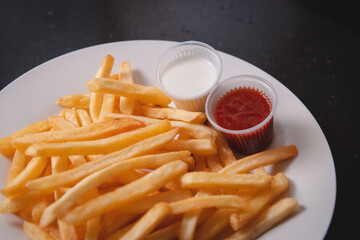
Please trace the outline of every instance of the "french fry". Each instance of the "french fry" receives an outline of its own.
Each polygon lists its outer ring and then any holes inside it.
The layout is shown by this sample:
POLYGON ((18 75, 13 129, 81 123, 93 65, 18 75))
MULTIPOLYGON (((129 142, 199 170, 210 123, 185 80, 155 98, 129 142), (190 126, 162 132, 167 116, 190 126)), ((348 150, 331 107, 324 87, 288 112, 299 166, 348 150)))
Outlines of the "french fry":
POLYGON ((81 141, 88 140, 94 140, 108 137, 140 127, 144 126, 142 122, 129 118, 123 118, 121 119, 115 119, 103 122, 97 122, 83 127, 73 128, 56 131, 51 131, 25 135, 27 136, 20 137, 13 140, 12 143, 15 148, 20 150, 24 150, 33 144, 38 143, 45 142, 49 143, 56 142, 81 141))
POLYGON ((129 213, 125 213, 118 211, 111 211, 113 212, 105 213, 101 225, 100 239, 104 239, 114 233, 119 229, 125 226, 135 219, 138 215, 136 214, 129 213))
POLYGON ((169 240, 176 239, 180 226, 180 222, 175 222, 177 223, 174 223, 165 228, 160 229, 152 233, 145 238, 147 240, 169 240))
POLYGON ((94 93, 107 93, 120 96, 128 97, 140 102, 147 102, 160 105, 162 106, 166 106, 171 103, 171 99, 161 92, 158 88, 154 87, 140 85, 122 82, 106 78, 95 78, 88 81, 87 84, 89 90, 94 93))
POLYGON ((218 154, 212 154, 214 155, 210 155, 206 156, 206 162, 209 167, 213 172, 217 172, 221 170, 223 167, 222 162, 221 164, 220 159, 218 155, 218 154))
POLYGON ((206 164, 206 156, 202 155, 198 155, 194 154, 193 156, 195 160, 195 167, 194 171, 205 171, 206 167, 207 167, 206 164))
POLYGON ((258 188, 262 189, 269 188, 272 177, 268 176, 251 174, 227 174, 208 172, 193 172, 185 174, 181 177, 181 183, 182 187, 187 188, 206 188, 210 189, 227 188, 258 188))
POLYGON ((29 163, 25 168, 17 177, 13 179, 11 183, 4 188, 1 192, 5 197, 12 198, 26 191, 25 185, 27 181, 37 178, 43 172, 47 165, 49 161, 49 159, 48 158, 40 157, 35 157, 31 159, 29 163))
POLYGON ((202 212, 202 209, 196 209, 198 210, 189 211, 183 214, 182 220, 180 223, 178 231, 178 239, 181 240, 192 240, 195 232, 198 221, 202 212))
MULTIPOLYGON (((103 95, 102 93, 94 92, 92 92, 90 96, 89 111, 91 117, 94 122, 97 121, 100 115, 101 107, 102 107, 103 95)), ((106 55, 103 59, 100 66, 95 75, 96 78, 107 77, 109 77, 111 72, 114 60, 114 58, 110 55, 106 55)))
MULTIPOLYGON (((86 226, 86 230, 84 239, 87 240, 96 240, 99 238, 100 230, 100 225, 102 216, 97 216, 87 221, 86 226)), ((97 197, 99 194, 97 189, 93 189, 92 191, 94 192, 97 197)))
POLYGON ((177 160, 162 166, 143 177, 135 181, 106 194, 100 196, 85 203, 85 204, 78 206, 66 213, 63 217, 64 220, 70 223, 76 224, 80 224, 87 220, 125 205, 131 202, 141 198, 154 191, 159 189, 167 182, 178 177, 187 171, 187 166, 184 162, 177 160), (153 184, 146 184, 150 182, 153 184))
POLYGON ((241 159, 225 167, 219 172, 224 173, 228 173, 232 174, 237 173, 245 173, 262 166, 266 166, 272 164, 274 164, 283 160, 293 157, 297 155, 297 149, 295 145, 290 145, 288 146, 280 147, 265 151, 248 156, 241 159))
POLYGON ((28 156, 26 156, 23 152, 16 150, 11 164, 9 169, 6 181, 6 185, 9 185, 12 181, 15 178, 22 172, 26 165, 26 162, 30 160, 28 156))
POLYGON ((214 207, 229 208, 245 209, 248 205, 247 200, 241 197, 234 195, 215 195, 213 196, 195 197, 170 203, 169 205, 172 210, 172 214, 180 214, 198 209, 214 207))
POLYGON ((181 200, 192 197, 192 195, 190 191, 183 189, 177 189, 179 190, 175 190, 166 192, 162 192, 149 196, 143 198, 128 204, 125 208, 121 208, 117 211, 129 213, 139 213, 137 214, 143 213, 149 210, 155 204, 160 202, 164 202, 168 203, 181 200))
POLYGON ((226 140, 221 132, 218 132, 218 135, 216 141, 219 156, 223 166, 227 166, 235 162, 236 162, 237 159, 235 157, 226 140))
POLYGON ((24 194, 13 199, 4 198, 1 202, 0 205, 0 213, 15 213, 20 211, 26 208, 27 207, 31 207, 35 204, 42 199, 46 198, 49 194, 38 192, 28 192, 24 194))
POLYGON ((125 132, 106 138, 96 140, 80 141, 76 141, 56 143, 37 143, 30 146, 25 152, 26 155, 33 156, 47 156, 70 155, 104 154, 107 154, 116 151, 120 150, 142 140, 167 131, 171 129, 170 123, 167 121, 162 121, 149 126, 144 127, 143 128, 141 124, 130 122, 127 128, 129 129, 136 129, 130 131, 125 132))
POLYGON ((34 240, 55 240, 49 233, 41 228, 37 225, 33 223, 26 221, 25 221, 23 225, 23 229, 25 234, 29 239, 34 240))
MULTIPOLYGON (((172 127, 177 128, 179 128, 179 133, 182 134, 186 134, 194 138, 199 139, 204 139, 202 138, 209 139, 215 142, 217 135, 217 131, 207 126, 199 124, 189 123, 181 121, 179 121, 171 120, 170 122, 172 127)), ((106 115, 106 117, 111 119, 118 118, 129 117, 134 118, 143 122, 148 125, 158 121, 160 121, 160 119, 156 119, 148 117, 140 116, 130 115, 115 113, 111 113, 106 115)))
POLYGON ((117 187, 124 184, 127 184, 136 180, 148 174, 148 171, 140 170, 138 169, 133 170, 125 171, 115 177, 109 178, 98 187, 100 189, 106 188, 117 187))
POLYGON ((275 175, 269 189, 254 196, 251 195, 246 197, 249 199, 249 206, 246 212, 236 212, 231 214, 230 219, 230 223, 233 229, 237 230, 244 226, 256 217, 268 204, 286 190, 288 189, 289 185, 287 177, 283 173, 279 173, 275 175))
POLYGON ((114 111, 115 105, 115 96, 111 94, 104 94, 103 97, 102 105, 99 116, 99 121, 103 121, 105 116, 109 113, 112 113, 114 111))
POLYGON ((77 230, 75 226, 67 223, 59 219, 58 222, 57 220, 59 230, 60 238, 63 239, 75 240, 79 240, 82 239, 78 237, 77 230))
POLYGON ((298 201, 293 198, 285 198, 280 200, 271 206, 266 210, 252 222, 249 225, 235 233, 227 239, 229 240, 234 239, 242 239, 246 240, 251 239, 255 239, 283 220, 291 214, 295 209, 298 205, 298 201))
POLYGON ((77 128, 77 126, 68 120, 61 116, 48 116, 47 119, 51 128, 55 130, 73 129, 77 128))
POLYGON ((229 217, 233 210, 229 209, 218 209, 215 213, 210 216, 196 231, 194 237, 194 239, 199 240, 210 240, 215 238, 223 229, 229 225, 229 217))
MULTIPOLYGON (((130 62, 124 62, 120 63, 120 69, 119 80, 125 82, 132 84, 134 83, 130 62)), ((119 102, 120 100, 119 109, 120 107, 120 112, 124 114, 132 115, 134 111, 134 107, 135 103, 134 99, 124 97, 120 96, 119 102)))
POLYGON ((142 216, 140 220, 136 222, 134 226, 119 239, 124 240, 131 240, 142 239, 152 231, 161 221, 163 219, 171 212, 171 208, 169 207, 167 203, 161 202, 156 204, 155 204, 147 213, 142 216))
POLYGON ((24 136, 28 134, 42 132, 46 131, 50 129, 50 126, 47 120, 41 120, 43 121, 36 122, 24 128, 13 134, 6 137, 0 139, 0 150, 1 154, 7 157, 11 157, 15 152, 15 149, 13 148, 11 143, 13 139, 24 136))
POLYGON ((88 110, 89 108, 90 98, 90 94, 72 94, 74 95, 70 95, 62 97, 56 100, 56 104, 64 108, 70 108, 83 109, 88 110))
POLYGON ((75 108, 70 108, 72 109, 63 109, 60 114, 60 116, 66 117, 64 118, 68 120, 71 122, 77 127, 81 126, 80 125, 76 115, 76 111, 75 108))
POLYGON ((35 204, 32 209, 32 219, 34 223, 38 224, 40 220, 41 216, 43 212, 46 208, 46 207, 50 205, 53 200, 54 202, 54 199, 52 198, 45 198, 35 204))
POLYGON ((81 179, 85 177, 114 163, 133 157, 148 153, 157 150, 165 145, 174 138, 177 133, 177 129, 173 129, 165 133, 146 139, 121 150, 107 155, 99 159, 82 165, 74 169, 69 170, 63 173, 57 174, 50 176, 41 178, 27 182, 26 186, 30 189, 34 191, 50 192, 55 190, 60 187, 64 186, 68 186, 75 183, 81 179))
POLYGON ((141 109, 143 115, 147 117, 150 117, 160 119, 165 119, 182 121, 190 123, 193 123, 202 124, 207 120, 206 115, 204 112, 195 112, 184 110, 172 108, 156 108, 152 107, 142 106, 141 109))
POLYGON ((89 114, 87 110, 81 109, 76 109, 76 114, 80 123, 80 126, 87 126, 93 123, 92 122, 92 121, 89 114))
POLYGON ((46 209, 41 219, 40 226, 46 226, 52 222, 58 215, 70 207, 82 196, 88 191, 95 188, 107 179, 112 177, 125 171, 128 171, 132 169, 157 167, 174 160, 183 158, 191 154, 185 151, 183 152, 169 153, 153 155, 147 155, 127 160, 125 160, 98 171, 87 177, 82 180, 63 195, 59 200, 55 202, 46 209))
POLYGON ((124 227, 123 227, 111 235, 106 238, 106 240, 117 240, 119 239, 134 226, 136 222, 134 222, 130 224, 124 227))
POLYGON ((165 149, 171 150, 175 150, 176 151, 180 149, 185 149, 191 151, 193 154, 198 155, 207 155, 216 154, 217 152, 217 148, 215 142, 212 141, 208 139, 185 139, 181 140, 174 140, 167 145, 166 144, 165 149))

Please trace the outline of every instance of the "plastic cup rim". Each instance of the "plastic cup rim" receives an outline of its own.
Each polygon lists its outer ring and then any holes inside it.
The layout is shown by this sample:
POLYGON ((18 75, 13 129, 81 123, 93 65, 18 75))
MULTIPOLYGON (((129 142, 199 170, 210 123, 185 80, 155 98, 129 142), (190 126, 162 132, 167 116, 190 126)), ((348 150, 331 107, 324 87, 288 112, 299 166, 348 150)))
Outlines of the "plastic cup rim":
POLYGON ((213 88, 211 92, 210 92, 205 104, 205 110, 207 117, 208 120, 215 129, 227 134, 238 135, 247 134, 255 131, 259 129, 265 125, 270 121, 273 116, 277 106, 277 103, 278 97, 274 87, 270 84, 270 82, 261 77, 255 75, 245 74, 243 75, 237 75, 230 77, 225 80, 220 82, 213 88), (215 93, 225 84, 237 78, 250 78, 261 84, 270 90, 274 96, 274 100, 272 102, 271 100, 272 107, 270 112, 266 118, 261 122, 254 126, 250 128, 239 130, 233 130, 224 128, 217 124, 210 113, 210 101, 215 93))
POLYGON ((160 56, 156 65, 155 72, 155 80, 159 88, 168 96, 172 99, 174 100, 181 101, 187 101, 196 100, 201 98, 207 95, 219 82, 221 77, 222 71, 223 66, 221 58, 218 52, 211 46, 205 43, 199 41, 189 40, 191 41, 186 41, 178 43, 175 45, 169 48, 164 52, 160 56), (183 46, 185 46, 188 45, 190 46, 193 45, 202 47, 211 51, 216 57, 219 61, 219 71, 217 71, 215 82, 210 86, 208 90, 198 95, 186 98, 180 98, 176 97, 164 88, 162 83, 160 79, 159 68, 161 61, 167 53, 174 49, 183 46))

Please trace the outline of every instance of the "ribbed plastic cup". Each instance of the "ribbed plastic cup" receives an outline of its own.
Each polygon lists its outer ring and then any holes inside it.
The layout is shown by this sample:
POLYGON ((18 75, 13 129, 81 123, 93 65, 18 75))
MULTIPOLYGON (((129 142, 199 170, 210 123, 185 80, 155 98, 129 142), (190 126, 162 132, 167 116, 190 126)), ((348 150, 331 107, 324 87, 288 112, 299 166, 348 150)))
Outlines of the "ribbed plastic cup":
POLYGON ((273 117, 277 104, 277 95, 272 85, 266 80, 260 77, 251 75, 238 75, 225 80, 217 85, 210 93, 206 102, 206 113, 209 121, 213 127, 223 133, 230 146, 240 153, 251 154, 258 152, 266 148, 271 142, 273 138, 273 117), (252 127, 240 130, 233 130, 224 128, 215 121, 214 111, 218 101, 230 91, 238 88, 250 88, 257 91, 265 96, 270 101, 270 113, 263 121, 252 127))
MULTIPOLYGON (((187 41, 175 45, 162 54, 158 61, 155 71, 155 76, 156 82, 161 91, 171 98, 175 104, 177 108, 186 110, 204 112, 205 108, 206 99, 209 93, 212 89, 219 81, 221 76, 222 70, 222 62, 220 57, 217 51, 213 48, 207 44, 201 42, 195 41, 187 41), (165 87, 163 83, 162 78, 163 73, 177 61, 189 59, 191 58, 202 58, 208 62, 214 69, 216 73, 215 75, 215 79, 209 79, 209 82, 211 82, 206 90, 190 96, 184 97, 176 96, 176 93, 170 91, 165 87)), ((193 86, 187 86, 190 87, 195 87, 193 86)))

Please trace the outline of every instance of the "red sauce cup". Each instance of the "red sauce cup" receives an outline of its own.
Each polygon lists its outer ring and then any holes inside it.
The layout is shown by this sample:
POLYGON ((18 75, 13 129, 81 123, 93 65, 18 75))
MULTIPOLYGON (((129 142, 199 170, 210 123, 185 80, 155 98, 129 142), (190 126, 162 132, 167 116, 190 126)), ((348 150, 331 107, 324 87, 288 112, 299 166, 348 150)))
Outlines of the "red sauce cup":
POLYGON ((205 108, 208 120, 215 129, 223 133, 229 144, 235 151, 245 154, 252 154, 264 150, 271 142, 273 138, 273 117, 277 104, 277 96, 275 90, 268 81, 260 77, 252 75, 239 75, 230 78, 219 83, 210 93, 207 99, 205 108), (215 119, 219 120, 219 116, 215 117, 215 110, 217 105, 221 99, 237 89, 251 89, 257 92, 261 95, 266 98, 270 108, 267 116, 262 121, 251 127, 239 130, 235 130, 222 127, 215 119))

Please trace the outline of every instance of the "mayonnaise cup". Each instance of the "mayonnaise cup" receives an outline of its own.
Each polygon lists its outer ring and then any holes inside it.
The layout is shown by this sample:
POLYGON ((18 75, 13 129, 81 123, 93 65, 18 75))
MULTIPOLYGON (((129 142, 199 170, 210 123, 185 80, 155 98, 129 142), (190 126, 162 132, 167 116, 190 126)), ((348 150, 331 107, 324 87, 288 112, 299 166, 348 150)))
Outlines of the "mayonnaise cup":
POLYGON ((196 41, 187 41, 175 45, 162 54, 158 61, 155 71, 155 77, 158 87, 173 100, 177 108, 186 110, 204 112, 206 99, 209 93, 212 89, 219 81, 222 71, 222 61, 217 51, 207 44, 196 41))

